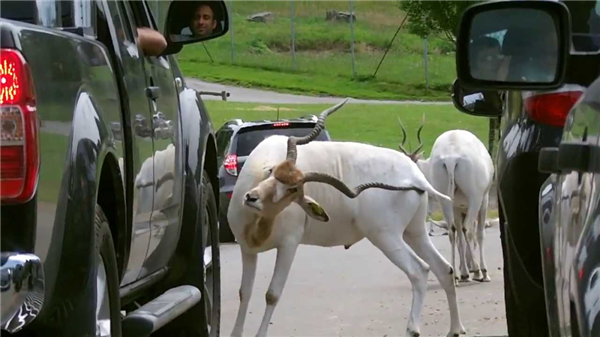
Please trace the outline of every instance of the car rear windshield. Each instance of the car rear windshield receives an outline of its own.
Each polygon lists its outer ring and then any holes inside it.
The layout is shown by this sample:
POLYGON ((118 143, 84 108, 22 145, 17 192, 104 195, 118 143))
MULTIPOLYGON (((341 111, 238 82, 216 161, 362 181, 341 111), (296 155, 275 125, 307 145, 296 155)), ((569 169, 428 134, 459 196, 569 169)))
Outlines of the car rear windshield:
MULTIPOLYGON (((309 124, 305 127, 287 127, 250 128, 240 131, 237 136, 237 156, 248 156, 256 146, 262 141, 268 137, 274 135, 295 136, 300 137, 308 135, 311 132, 314 125, 309 124)), ((327 141, 329 138, 326 131, 322 131, 315 140, 320 141, 327 141)))
POLYGON ((600 0, 593 1, 564 1, 564 4, 568 7, 571 14, 572 22, 572 40, 573 48, 578 52, 595 52, 600 51, 600 0))

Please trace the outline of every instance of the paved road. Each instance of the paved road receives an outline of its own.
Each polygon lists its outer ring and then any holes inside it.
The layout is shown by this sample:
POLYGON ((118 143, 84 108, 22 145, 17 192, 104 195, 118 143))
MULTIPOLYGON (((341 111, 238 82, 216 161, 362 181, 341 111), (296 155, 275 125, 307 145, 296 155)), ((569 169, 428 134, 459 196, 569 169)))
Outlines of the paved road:
MULTIPOLYGON (((336 97, 319 97, 277 93, 277 92, 239 87, 206 82, 192 78, 186 78, 185 80, 188 86, 199 91, 211 91, 220 92, 224 90, 231 94, 227 101, 238 102, 268 103, 275 104, 332 104, 339 103, 342 98, 336 97)), ((394 104, 403 105, 408 104, 447 105, 451 105, 451 102, 432 102, 410 101, 369 100, 352 99, 348 103, 365 104, 394 104)), ((204 95, 202 99, 209 100, 219 100, 222 98, 216 96, 204 95)))
MULTIPOLYGON (((404 336, 411 300, 411 288, 407 277, 367 241, 363 240, 346 251, 343 247, 327 248, 303 246, 299 249, 281 300, 273 316, 269 336, 404 336)), ((468 336, 506 336, 507 330, 504 309, 501 247, 498 227, 486 229, 488 266, 492 283, 463 283, 458 287, 459 307, 468 336)), ((222 272, 222 309, 221 330, 223 336, 230 336, 239 305, 238 293, 241 277, 241 260, 238 246, 234 244, 221 246, 222 272)), ((434 276, 430 274, 428 291, 422 316, 421 330, 422 336, 445 336, 449 328, 449 314, 445 295, 434 276)), ((264 295, 269 284, 274 266, 275 250, 259 255, 256 281, 245 328, 245 335, 253 336, 257 332, 265 307, 264 295)), ((449 261, 449 241, 447 236, 432 237, 434 243, 449 261)))

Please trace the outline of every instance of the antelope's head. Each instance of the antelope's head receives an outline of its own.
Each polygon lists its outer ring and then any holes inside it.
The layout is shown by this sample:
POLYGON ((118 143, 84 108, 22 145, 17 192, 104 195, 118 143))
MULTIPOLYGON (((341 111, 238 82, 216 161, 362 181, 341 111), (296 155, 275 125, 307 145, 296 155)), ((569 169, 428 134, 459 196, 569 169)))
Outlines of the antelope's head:
MULTIPOLYGON (((316 138, 324 128, 324 122, 326 117, 341 108, 349 100, 347 99, 342 102, 322 112, 315 126, 310 134, 301 138, 292 136, 288 137, 286 159, 274 166, 266 169, 264 179, 254 188, 246 193, 243 200, 244 205, 252 210, 263 218, 273 218, 291 204, 295 202, 311 217, 324 222, 328 221, 329 217, 323 208, 313 199, 304 194, 304 184, 310 181, 328 183, 331 177, 312 172, 304 173, 296 167, 297 151, 297 145, 307 144, 316 138)), ((331 180, 330 185, 338 182, 331 180)))

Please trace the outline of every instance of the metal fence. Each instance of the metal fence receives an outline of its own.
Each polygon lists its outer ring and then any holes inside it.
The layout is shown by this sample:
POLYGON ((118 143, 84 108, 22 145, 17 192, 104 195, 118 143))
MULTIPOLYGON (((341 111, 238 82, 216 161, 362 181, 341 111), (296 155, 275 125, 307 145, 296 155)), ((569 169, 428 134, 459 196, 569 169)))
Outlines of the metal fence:
POLYGON ((308 73, 326 76, 341 76, 362 79, 375 77, 380 80, 424 87, 439 86, 449 87, 455 75, 454 68, 453 43, 440 38, 422 39, 407 32, 404 26, 406 19, 396 1, 241 1, 227 0, 230 19, 230 30, 226 37, 205 42, 204 46, 192 46, 184 51, 184 58, 202 62, 213 62, 278 71, 308 73))

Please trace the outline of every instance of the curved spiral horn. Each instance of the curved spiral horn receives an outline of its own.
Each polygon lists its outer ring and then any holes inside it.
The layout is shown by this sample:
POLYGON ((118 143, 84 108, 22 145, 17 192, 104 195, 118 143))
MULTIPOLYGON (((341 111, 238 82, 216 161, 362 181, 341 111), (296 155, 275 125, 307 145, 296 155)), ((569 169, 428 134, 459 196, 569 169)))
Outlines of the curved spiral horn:
POLYGON ((399 150, 404 153, 404 154, 409 155, 409 151, 408 151, 404 148, 404 144, 406 143, 407 134, 404 126, 402 122, 401 121, 400 117, 398 117, 398 121, 400 125, 402 132, 402 134, 403 138, 401 143, 399 143, 399 150))
MULTIPOLYGON (((419 157, 419 151, 422 149, 423 145, 421 137, 421 132, 424 126, 425 122, 425 114, 423 114, 422 122, 417 132, 417 139, 419 143, 418 147, 413 151, 407 151, 404 147, 405 142, 407 137, 405 127, 398 116, 398 121, 400 125, 402 132, 403 138, 401 143, 399 143, 399 150, 409 157, 412 160, 416 162, 419 157)), ((410 141, 409 144, 410 146, 410 141)))
POLYGON ((422 124, 420 126, 417 132, 417 138, 419 142, 419 144, 417 148, 412 154, 412 155, 416 155, 420 151, 423 146, 421 138, 421 132, 425 123, 425 114, 423 114, 422 124))
POLYGON ((296 146, 306 144, 310 142, 315 139, 324 128, 324 124, 325 118, 339 109, 350 99, 346 98, 345 100, 323 111, 318 118, 317 123, 310 134, 304 137, 300 137, 290 136, 287 143, 287 152, 286 159, 292 161, 295 165, 297 157, 297 151, 296 146))
POLYGON ((415 186, 394 186, 382 183, 376 182, 367 183, 358 185, 354 189, 350 189, 345 183, 330 175, 316 172, 307 172, 302 183, 313 182, 318 182, 330 185, 348 197, 352 199, 356 198, 361 193, 365 190, 371 188, 376 188, 394 191, 407 191, 412 190, 421 194, 425 191, 415 186))

